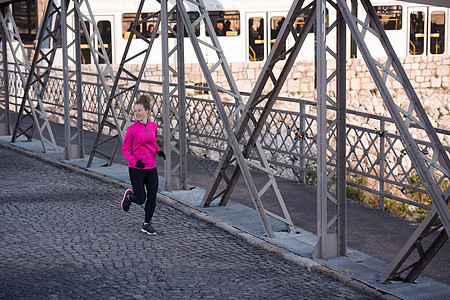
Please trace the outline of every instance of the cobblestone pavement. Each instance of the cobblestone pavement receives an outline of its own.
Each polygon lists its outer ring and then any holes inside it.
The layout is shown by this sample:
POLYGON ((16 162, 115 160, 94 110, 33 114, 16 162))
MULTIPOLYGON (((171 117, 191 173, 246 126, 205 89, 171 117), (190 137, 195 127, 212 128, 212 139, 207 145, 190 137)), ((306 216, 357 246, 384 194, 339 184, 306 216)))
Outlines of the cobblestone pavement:
POLYGON ((0 299, 194 299, 198 298, 261 299, 370 299, 358 291, 299 267, 274 255, 253 247, 217 228, 187 216, 170 207, 158 202, 153 224, 160 234, 154 237, 139 232, 144 210, 135 204, 128 213, 121 212, 120 205, 123 188, 100 182, 78 174, 57 168, 15 152, 0 148, 0 171, 1 177, 0 202, 1 206, 0 229, 2 259, 0 263, 0 299))

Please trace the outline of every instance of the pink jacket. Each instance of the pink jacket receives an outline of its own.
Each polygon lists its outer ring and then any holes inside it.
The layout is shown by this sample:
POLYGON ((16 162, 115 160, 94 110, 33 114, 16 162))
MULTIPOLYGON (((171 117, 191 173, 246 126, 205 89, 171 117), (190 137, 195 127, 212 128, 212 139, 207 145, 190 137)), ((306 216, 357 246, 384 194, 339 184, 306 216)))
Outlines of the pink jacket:
POLYGON ((155 159, 156 157, 156 153, 161 150, 156 143, 157 127, 155 123, 148 121, 145 125, 137 121, 127 129, 122 146, 122 154, 129 162, 129 167, 135 168, 136 161, 142 159, 142 161, 145 165, 145 169, 151 169, 156 167, 155 159))

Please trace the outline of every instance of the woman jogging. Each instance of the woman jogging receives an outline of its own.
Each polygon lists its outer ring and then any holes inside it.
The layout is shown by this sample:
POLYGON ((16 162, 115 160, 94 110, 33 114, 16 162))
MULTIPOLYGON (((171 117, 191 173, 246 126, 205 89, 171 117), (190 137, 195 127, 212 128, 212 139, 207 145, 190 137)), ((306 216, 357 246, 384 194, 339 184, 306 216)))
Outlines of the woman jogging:
POLYGON ((145 203, 145 219, 141 231, 154 236, 156 232, 150 223, 156 207, 156 197, 158 185, 158 177, 155 159, 157 155, 166 159, 164 152, 160 150, 156 142, 157 128, 156 124, 148 120, 149 115, 151 98, 147 95, 141 95, 134 105, 133 108, 136 121, 127 129, 122 148, 122 154, 128 160, 129 174, 133 190, 129 189, 126 190, 121 204, 122 210, 126 212, 128 211, 132 202, 141 205, 145 203))

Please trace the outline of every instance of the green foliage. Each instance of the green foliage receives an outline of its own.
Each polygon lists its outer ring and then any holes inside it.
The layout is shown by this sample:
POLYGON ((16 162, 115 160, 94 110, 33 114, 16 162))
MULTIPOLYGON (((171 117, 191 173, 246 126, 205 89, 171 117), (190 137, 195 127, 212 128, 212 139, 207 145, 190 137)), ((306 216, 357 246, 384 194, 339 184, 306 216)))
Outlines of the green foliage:
MULTIPOLYGON (((384 208, 386 212, 399 217, 413 219, 418 223, 422 222, 425 217, 429 212, 428 210, 417 207, 412 211, 409 204, 403 203, 389 198, 385 198, 384 203, 384 208)), ((347 197, 355 201, 362 203, 371 207, 378 208, 378 198, 376 195, 364 190, 349 186, 347 188, 347 197)), ((417 190, 409 189, 403 189, 402 193, 408 200, 428 206, 432 206, 432 202, 430 198, 427 194, 417 190)), ((349 181, 362 186, 370 188, 369 180, 367 177, 360 175, 349 175, 348 178, 349 181)), ((424 190, 424 188, 420 181, 419 177, 416 173, 412 173, 409 178, 410 184, 418 189, 424 190)), ((444 180, 441 184, 441 189, 446 190, 449 186, 449 182, 444 180)), ((442 221, 438 218, 434 225, 439 225, 442 221)))
MULTIPOLYGON (((348 198, 358 202, 362 203, 371 207, 378 208, 378 201, 377 196, 367 191, 351 186, 347 186, 347 196, 348 198)), ((365 186, 368 186, 368 178, 360 175, 357 175, 347 179, 354 183, 365 186)))
MULTIPOLYGON (((426 216, 425 214, 423 215, 422 215, 416 219, 417 224, 418 223, 422 223, 426 216)), ((434 221, 433 226, 437 226, 442 224, 442 222, 440 218, 437 218, 435 222, 434 221)))
POLYGON ((309 173, 305 175, 306 179, 306 183, 309 185, 316 187, 317 187, 317 174, 315 173, 309 173))
POLYGON ((385 211, 388 213, 401 217, 405 217, 410 211, 407 204, 401 202, 386 198, 385 201, 385 211))

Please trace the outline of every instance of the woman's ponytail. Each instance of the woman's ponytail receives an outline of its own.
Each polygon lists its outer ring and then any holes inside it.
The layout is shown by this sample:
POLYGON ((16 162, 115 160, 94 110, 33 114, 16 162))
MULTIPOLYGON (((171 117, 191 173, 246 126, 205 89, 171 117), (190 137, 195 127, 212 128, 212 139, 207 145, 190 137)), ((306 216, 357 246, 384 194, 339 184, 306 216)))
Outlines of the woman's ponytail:
POLYGON ((150 106, 151 98, 148 94, 142 94, 135 103, 136 104, 141 104, 144 108, 146 110, 150 110, 150 106))

